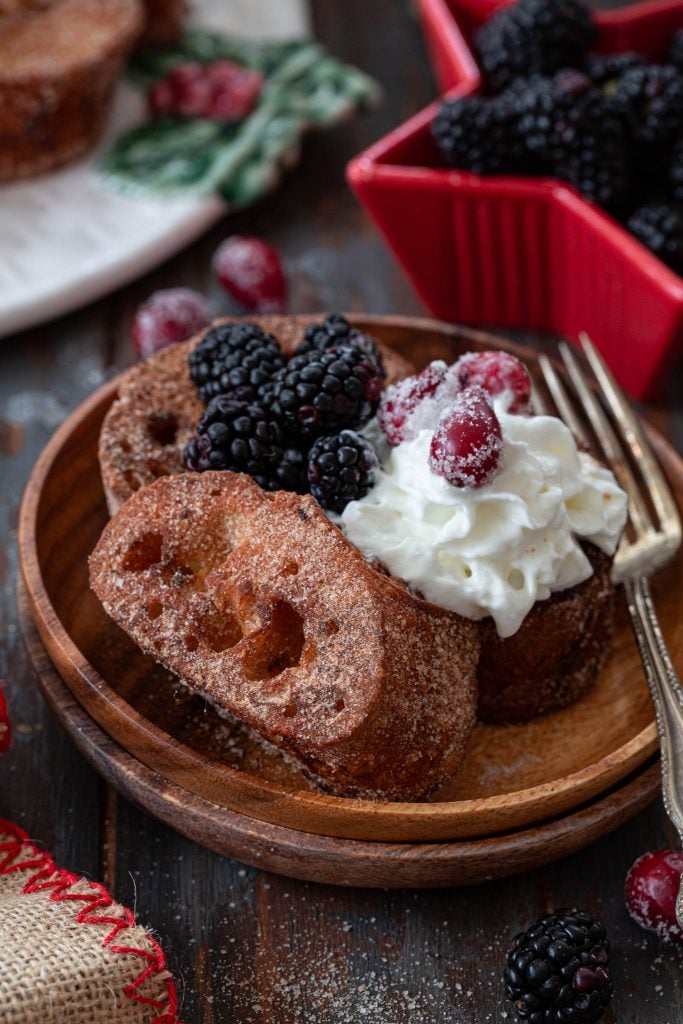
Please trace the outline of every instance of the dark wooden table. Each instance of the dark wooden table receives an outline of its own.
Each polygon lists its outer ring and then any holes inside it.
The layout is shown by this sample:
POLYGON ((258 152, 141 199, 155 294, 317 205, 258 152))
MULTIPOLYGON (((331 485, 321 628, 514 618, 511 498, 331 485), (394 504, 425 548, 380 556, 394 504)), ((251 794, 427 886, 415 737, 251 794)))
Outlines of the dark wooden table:
MULTIPOLYGON (((135 284, 78 313, 0 343, 0 668, 15 724, 13 749, 0 766, 0 815, 16 821, 70 869, 101 880, 159 934, 182 996, 182 1019, 189 1024, 276 1022, 283 1024, 458 1024, 507 1020, 499 977, 509 938, 542 912, 559 905, 578 904, 606 921, 614 946, 615 1018, 620 1024, 674 1024, 683 1020, 682 956, 633 925, 623 905, 623 880, 630 863, 645 850, 674 845, 675 835, 658 803, 611 836, 578 855, 536 873, 466 889, 429 892, 350 891, 295 882, 256 871, 210 853, 155 822, 103 785, 52 719, 41 698, 18 630, 15 594, 17 513, 23 486, 34 460, 56 425, 98 384, 134 360, 128 332, 134 308, 155 288, 184 284, 207 291, 228 310, 209 274, 209 260, 214 247, 227 233, 246 232, 265 236, 283 252, 292 285, 292 310, 339 309, 410 313, 421 311, 396 265, 345 186, 344 165, 354 153, 430 100, 435 90, 417 25, 402 2, 382 0, 367 3, 320 0, 314 4, 316 33, 338 53, 374 73, 387 91, 383 109, 331 134, 308 139, 301 164, 276 194, 250 211, 227 219, 195 246, 135 284)), ((666 400, 645 412, 683 447, 683 384, 680 365, 666 400)))

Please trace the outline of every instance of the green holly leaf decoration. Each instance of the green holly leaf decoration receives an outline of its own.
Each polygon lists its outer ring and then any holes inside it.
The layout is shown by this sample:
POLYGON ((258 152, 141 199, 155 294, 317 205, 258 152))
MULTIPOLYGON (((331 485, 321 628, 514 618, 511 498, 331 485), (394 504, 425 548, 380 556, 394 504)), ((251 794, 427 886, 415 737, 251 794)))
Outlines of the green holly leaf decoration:
POLYGON ((297 156, 303 134, 309 129, 330 127, 349 117, 355 111, 375 104, 380 96, 377 85, 366 74, 333 58, 318 44, 309 40, 263 43, 233 39, 206 32, 188 32, 177 46, 160 54, 135 58, 131 70, 136 81, 145 88, 167 74, 178 63, 190 60, 206 63, 224 58, 260 71, 266 77, 258 105, 250 115, 237 124, 201 119, 167 117, 151 120, 120 136, 103 161, 103 169, 111 186, 129 193, 167 193, 205 195, 217 193, 233 206, 245 206, 276 186, 286 165, 297 156))

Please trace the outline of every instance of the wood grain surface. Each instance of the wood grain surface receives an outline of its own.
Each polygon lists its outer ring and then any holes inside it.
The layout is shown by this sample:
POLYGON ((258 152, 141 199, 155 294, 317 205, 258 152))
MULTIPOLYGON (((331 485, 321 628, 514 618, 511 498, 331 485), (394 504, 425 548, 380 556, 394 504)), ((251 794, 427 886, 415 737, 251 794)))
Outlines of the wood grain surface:
MULTIPOLYGON (((17 568, 16 534, 21 493, 36 458, 57 425, 94 389, 135 359, 128 334, 133 310, 155 288, 183 284, 209 291, 221 312, 238 311, 222 299, 208 269, 213 248, 230 232, 262 234, 282 250, 291 282, 291 309, 347 308, 382 313, 420 313, 419 306, 392 259, 346 189, 342 169, 351 155, 428 102, 435 92, 418 27, 403 0, 375 0, 370 4, 315 0, 316 33, 340 55, 373 72, 386 90, 384 107, 334 133, 306 141, 301 165, 277 193, 254 209, 227 220, 187 252, 123 290, 69 318, 0 342, 0 670, 14 722, 14 744, 0 764, 0 814, 16 821, 68 868, 105 881, 160 937, 178 981, 185 1024, 471 1024, 509 1022, 499 975, 510 938, 544 911, 570 902, 604 918, 612 941, 616 992, 609 1024, 679 1024, 683 1019, 683 951, 664 947, 630 920, 623 904, 623 878, 632 861, 646 850, 674 845, 674 835, 658 801, 612 835, 551 866, 515 877, 459 889, 432 891, 347 889, 295 881, 245 866, 193 843, 113 793, 77 750, 45 704, 19 633, 14 585, 17 568)), ((644 410, 648 418, 683 450, 683 367, 678 363, 660 404, 644 410)))
MULTIPOLYGON (((657 744, 654 715, 624 603, 620 593, 614 648, 595 688, 586 697, 562 710, 517 727, 478 724, 463 766, 427 803, 390 803, 343 799, 319 792, 295 765, 238 723, 229 723, 142 653, 107 616, 89 586, 87 560, 108 517, 96 459, 100 424, 118 388, 117 378, 102 387, 64 422, 39 458, 23 495, 19 534, 20 562, 32 613, 46 649, 71 691, 109 735, 146 765, 201 798, 264 821, 322 835, 385 841, 422 841, 479 837, 523 827, 573 808, 618 783, 653 754, 657 744), (548 751, 542 759, 532 753, 539 748, 548 751)), ((437 357, 450 362, 464 351, 501 344, 497 338, 418 318, 353 317, 354 322, 419 366, 437 357)), ((674 658, 683 657, 683 626, 678 613, 683 600, 683 552, 653 581, 661 619, 674 658)), ((654 437, 662 462, 683 511, 683 462, 659 435, 654 437)), ((511 346, 527 364, 538 388, 540 375, 532 350, 511 346)), ((288 330, 290 322, 273 318, 270 327, 276 336, 288 330)))

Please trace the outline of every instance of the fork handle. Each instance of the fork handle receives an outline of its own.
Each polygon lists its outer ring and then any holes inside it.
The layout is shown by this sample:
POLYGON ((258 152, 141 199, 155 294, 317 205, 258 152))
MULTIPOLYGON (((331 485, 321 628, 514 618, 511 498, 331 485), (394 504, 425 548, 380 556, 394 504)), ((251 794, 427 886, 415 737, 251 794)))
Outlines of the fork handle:
MULTIPOLYGON (((660 742, 663 798, 666 811, 683 845, 683 689, 672 664, 653 603, 648 582, 644 577, 624 582, 629 612, 655 709, 660 742)), ((683 878, 675 908, 679 924, 683 927, 683 878)))

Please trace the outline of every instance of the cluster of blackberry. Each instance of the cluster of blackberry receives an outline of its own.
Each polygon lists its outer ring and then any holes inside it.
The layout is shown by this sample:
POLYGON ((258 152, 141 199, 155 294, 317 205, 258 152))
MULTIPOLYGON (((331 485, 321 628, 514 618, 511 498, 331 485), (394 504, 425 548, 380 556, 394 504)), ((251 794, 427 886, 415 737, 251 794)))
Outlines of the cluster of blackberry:
POLYGON ((578 188, 587 198, 613 213, 653 252, 679 272, 683 272, 683 140, 683 31, 676 34, 661 64, 633 52, 600 57, 588 52, 597 35, 591 15, 583 0, 520 0, 485 23, 475 35, 475 48, 486 82, 487 94, 443 101, 431 129, 444 162, 478 174, 533 174, 557 176, 578 188))
POLYGON ((343 316, 331 313, 322 324, 311 325, 288 362, 275 338, 253 323, 227 323, 211 327, 189 355, 190 375, 207 407, 185 452, 185 464, 194 471, 227 470, 249 473, 265 491, 283 489, 304 493, 310 491, 325 509, 340 513, 349 501, 365 496, 370 488, 378 461, 373 445, 357 431, 376 413, 385 375, 376 341, 353 328, 343 316))

